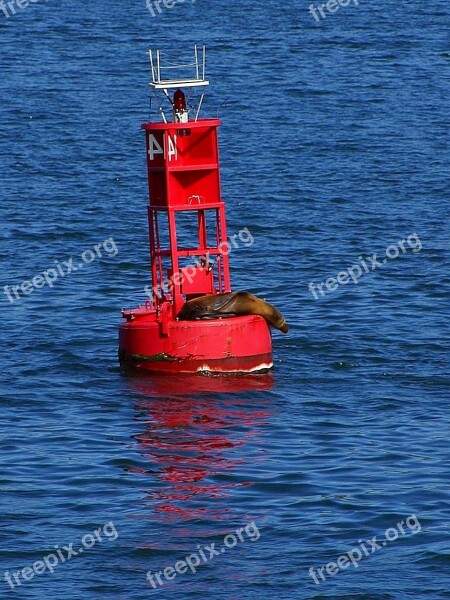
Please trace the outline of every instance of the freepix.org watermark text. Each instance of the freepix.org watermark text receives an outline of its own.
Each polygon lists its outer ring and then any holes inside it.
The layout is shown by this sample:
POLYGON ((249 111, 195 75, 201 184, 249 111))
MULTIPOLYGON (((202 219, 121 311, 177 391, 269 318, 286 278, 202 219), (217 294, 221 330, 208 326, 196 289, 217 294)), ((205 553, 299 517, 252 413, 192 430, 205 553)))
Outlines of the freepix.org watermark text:
MULTIPOLYGON (((185 280, 190 283, 192 283, 197 271, 197 267, 202 266, 206 266, 213 269, 213 264, 210 260, 209 254, 205 254, 202 258, 195 263, 174 274, 171 278, 166 278, 162 283, 161 288, 157 285, 152 288, 148 285, 144 286, 144 291, 149 300, 153 302, 157 297, 161 298, 162 294, 167 293, 173 282, 177 285, 182 285, 185 280)), ((218 248, 223 255, 229 255, 233 249, 239 248, 241 242, 246 247, 252 246, 255 240, 249 229, 245 227, 236 234, 230 235, 226 241, 220 243, 218 248)))
POLYGON ((358 539, 358 546, 339 556, 336 561, 329 562, 326 566, 318 568, 310 567, 309 574, 317 586, 326 580, 327 577, 333 577, 341 571, 347 569, 352 564, 354 568, 358 568, 360 561, 386 546, 387 544, 397 540, 401 536, 417 534, 422 528, 417 516, 414 514, 397 523, 396 527, 391 527, 385 530, 383 539, 377 539, 377 535, 368 540, 358 539))
POLYGON ((324 297, 327 292, 332 292, 338 289, 339 285, 347 285, 351 280, 354 284, 358 283, 361 277, 382 267, 390 260, 395 260, 401 253, 405 254, 409 248, 414 253, 420 252, 422 248, 422 243, 417 233, 413 233, 406 238, 398 241, 397 244, 393 244, 387 247, 385 253, 386 258, 378 260, 376 252, 371 256, 362 257, 362 255, 358 257, 359 262, 352 265, 345 270, 340 272, 334 277, 330 277, 324 282, 319 283, 309 282, 308 289, 317 301, 319 297, 324 297))
POLYGON ((216 548, 216 543, 202 546, 198 543, 197 551, 185 556, 183 560, 177 561, 173 566, 168 566, 157 572, 147 571, 147 579, 153 588, 162 587, 165 582, 163 578, 167 581, 172 581, 179 575, 184 575, 190 570, 194 575, 198 568, 211 561, 216 557, 220 556, 230 549, 234 548, 239 542, 244 543, 246 539, 252 542, 259 540, 260 533, 254 521, 233 532, 226 535, 223 539, 223 543, 220 547, 216 548))
POLYGON ((152 17, 154 17, 162 13, 162 8, 170 9, 174 7, 178 4, 182 4, 189 1, 195 4, 196 0, 146 0, 146 5, 152 17))
POLYGON ((28 8, 29 5, 39 2, 43 2, 43 1, 47 2, 49 0, 0 0, 0 9, 4 14, 7 19, 12 15, 16 15, 18 9, 22 10, 28 8))
POLYGON ((54 260, 54 264, 56 268, 52 267, 33 277, 29 280, 24 280, 21 284, 12 286, 4 285, 4 292, 10 303, 14 303, 24 297, 30 296, 36 289, 40 289, 48 285, 51 289, 59 278, 63 278, 71 273, 79 270, 95 261, 97 258, 101 258, 105 256, 109 258, 115 257, 118 253, 118 248, 112 237, 102 242, 93 246, 93 249, 87 248, 81 255, 81 261, 75 266, 73 256, 67 260, 54 260))
POLYGON ((36 575, 40 576, 48 572, 53 574, 58 565, 69 561, 74 557, 82 555, 84 551, 89 549, 106 539, 110 542, 115 540, 120 536, 113 522, 111 521, 91 532, 84 535, 81 541, 81 546, 75 551, 73 542, 61 548, 56 544, 53 551, 41 559, 34 562, 31 566, 27 566, 12 572, 8 571, 4 571, 4 578, 9 587, 13 590, 32 580, 36 575))
POLYGON ((313 16, 316 22, 320 22, 320 20, 326 19, 327 15, 335 14, 341 7, 347 7, 350 5, 355 6, 359 6, 359 0, 327 0, 327 2, 322 3, 315 5, 314 3, 310 4, 309 9, 310 14, 313 16))

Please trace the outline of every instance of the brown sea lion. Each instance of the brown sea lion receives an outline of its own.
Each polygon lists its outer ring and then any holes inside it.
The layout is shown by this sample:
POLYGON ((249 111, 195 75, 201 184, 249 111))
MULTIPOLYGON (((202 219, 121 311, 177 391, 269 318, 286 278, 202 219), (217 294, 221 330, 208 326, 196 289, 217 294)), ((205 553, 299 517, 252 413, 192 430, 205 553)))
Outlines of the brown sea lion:
POLYGON ((285 319, 279 311, 273 306, 261 299, 245 291, 239 291, 223 294, 212 294, 199 297, 186 302, 177 316, 177 319, 182 320, 211 319, 255 314, 264 317, 269 324, 278 329, 284 333, 288 333, 288 326, 285 319))

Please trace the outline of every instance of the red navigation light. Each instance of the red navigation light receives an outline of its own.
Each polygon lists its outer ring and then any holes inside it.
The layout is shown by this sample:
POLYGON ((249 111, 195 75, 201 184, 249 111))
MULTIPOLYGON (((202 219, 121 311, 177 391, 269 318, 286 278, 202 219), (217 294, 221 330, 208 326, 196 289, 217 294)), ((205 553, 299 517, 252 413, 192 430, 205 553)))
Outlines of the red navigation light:
POLYGON ((178 89, 177 89, 174 94, 173 101, 173 106, 175 110, 186 110, 187 106, 186 105, 186 99, 185 95, 182 90, 178 89))

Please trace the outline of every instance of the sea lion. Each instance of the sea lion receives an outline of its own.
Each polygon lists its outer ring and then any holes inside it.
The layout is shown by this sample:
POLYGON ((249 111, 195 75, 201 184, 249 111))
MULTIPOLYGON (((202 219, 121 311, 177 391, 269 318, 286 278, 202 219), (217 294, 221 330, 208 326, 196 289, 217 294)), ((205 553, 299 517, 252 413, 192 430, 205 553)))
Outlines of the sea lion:
POLYGON ((264 317, 269 324, 278 329, 284 333, 288 333, 288 326, 285 319, 279 311, 273 306, 261 299, 245 291, 239 291, 223 294, 212 294, 199 297, 186 302, 177 316, 177 319, 184 320, 211 319, 255 314, 264 317))

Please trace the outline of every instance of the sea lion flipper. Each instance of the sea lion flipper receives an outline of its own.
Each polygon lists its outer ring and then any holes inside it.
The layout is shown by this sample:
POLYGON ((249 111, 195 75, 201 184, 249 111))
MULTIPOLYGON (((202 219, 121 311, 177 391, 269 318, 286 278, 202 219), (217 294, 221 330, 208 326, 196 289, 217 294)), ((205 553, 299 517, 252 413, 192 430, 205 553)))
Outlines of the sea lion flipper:
POLYGON ((264 300, 256 299, 260 301, 259 308, 260 309, 258 313, 266 319, 270 325, 284 333, 288 333, 288 326, 285 319, 279 310, 274 306, 264 300))

